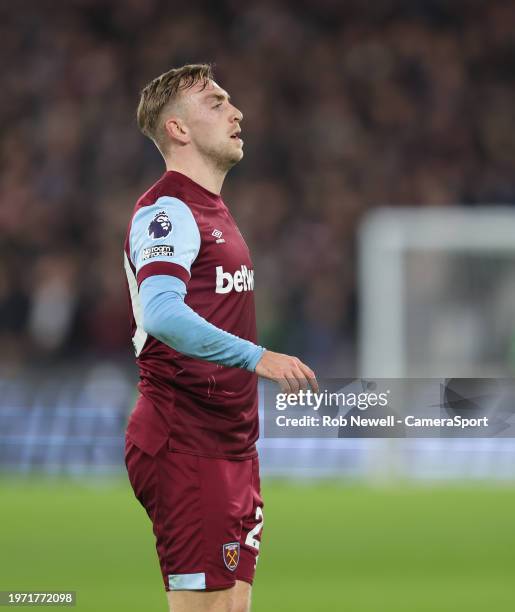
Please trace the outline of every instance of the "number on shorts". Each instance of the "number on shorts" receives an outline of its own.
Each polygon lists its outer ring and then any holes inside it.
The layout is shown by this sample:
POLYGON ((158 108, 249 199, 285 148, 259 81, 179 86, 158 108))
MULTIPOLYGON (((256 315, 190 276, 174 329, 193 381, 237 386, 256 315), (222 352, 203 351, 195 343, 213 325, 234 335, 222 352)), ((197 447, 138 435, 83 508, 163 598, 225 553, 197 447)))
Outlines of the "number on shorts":
POLYGON ((260 545, 260 541, 255 537, 261 532, 263 525, 263 513, 262 508, 258 506, 256 509, 255 517, 256 521, 259 521, 253 529, 249 531, 245 540, 245 544, 254 548, 259 551, 260 545))

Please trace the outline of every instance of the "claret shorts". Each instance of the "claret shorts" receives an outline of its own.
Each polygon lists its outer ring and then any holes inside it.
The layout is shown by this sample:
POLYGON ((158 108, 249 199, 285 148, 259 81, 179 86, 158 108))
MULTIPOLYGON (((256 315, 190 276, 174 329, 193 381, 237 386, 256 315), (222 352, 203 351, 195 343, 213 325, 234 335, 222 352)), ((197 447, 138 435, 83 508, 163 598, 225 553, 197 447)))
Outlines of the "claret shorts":
POLYGON ((125 461, 130 481, 136 497, 144 507, 152 523, 160 565, 166 590, 210 590, 230 588, 238 579, 252 584, 258 555, 263 523, 263 504, 260 493, 259 466, 257 457, 243 460, 233 460, 209 458, 170 450, 166 444, 154 457, 146 454, 127 437, 125 453, 125 461))

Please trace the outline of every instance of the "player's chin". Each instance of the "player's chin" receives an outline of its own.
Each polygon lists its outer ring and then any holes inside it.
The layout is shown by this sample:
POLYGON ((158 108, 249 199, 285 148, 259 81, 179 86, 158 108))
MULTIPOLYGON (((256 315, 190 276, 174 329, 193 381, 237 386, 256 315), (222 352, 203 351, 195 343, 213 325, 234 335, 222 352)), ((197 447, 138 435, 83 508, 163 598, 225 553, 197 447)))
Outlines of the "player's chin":
POLYGON ((240 155, 240 160, 242 156, 243 158, 243 142, 242 140, 238 138, 239 139, 231 139, 232 145, 231 150, 232 148, 232 152, 235 152, 240 155))
POLYGON ((229 157, 228 155, 228 160, 231 165, 234 165, 239 162, 243 158, 244 154, 242 149, 237 150, 239 151, 233 151, 229 157))

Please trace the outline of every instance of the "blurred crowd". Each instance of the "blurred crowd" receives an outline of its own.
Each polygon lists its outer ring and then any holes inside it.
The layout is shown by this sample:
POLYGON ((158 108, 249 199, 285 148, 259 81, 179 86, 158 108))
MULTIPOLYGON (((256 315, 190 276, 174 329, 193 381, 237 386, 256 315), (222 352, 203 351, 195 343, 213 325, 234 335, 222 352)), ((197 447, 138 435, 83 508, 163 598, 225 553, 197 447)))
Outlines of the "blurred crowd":
POLYGON ((342 375, 354 366, 356 316, 356 236, 360 220, 371 208, 383 205, 430 205, 515 203, 515 3, 508 1, 440 0, 378 1, 340 0, 180 2, 169 0, 25 0, 0 4, 0 59, 3 93, 0 99, 0 361, 5 364, 85 358, 131 358, 122 252, 125 234, 134 202, 165 170, 157 149, 138 132, 134 116, 140 90, 148 81, 169 68, 192 62, 214 62, 216 78, 243 112, 244 160, 228 174, 222 195, 235 216, 253 254, 260 339, 265 346, 298 355, 328 375, 342 375))

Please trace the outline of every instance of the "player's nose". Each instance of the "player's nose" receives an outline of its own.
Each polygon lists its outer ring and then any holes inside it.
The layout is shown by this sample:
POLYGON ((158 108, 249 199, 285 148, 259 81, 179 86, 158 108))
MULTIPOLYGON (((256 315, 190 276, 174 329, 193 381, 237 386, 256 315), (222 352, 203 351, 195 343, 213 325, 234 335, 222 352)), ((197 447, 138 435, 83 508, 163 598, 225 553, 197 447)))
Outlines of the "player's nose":
POLYGON ((233 121, 240 122, 243 120, 243 115, 241 111, 237 108, 233 106, 231 117, 232 122, 233 121))

